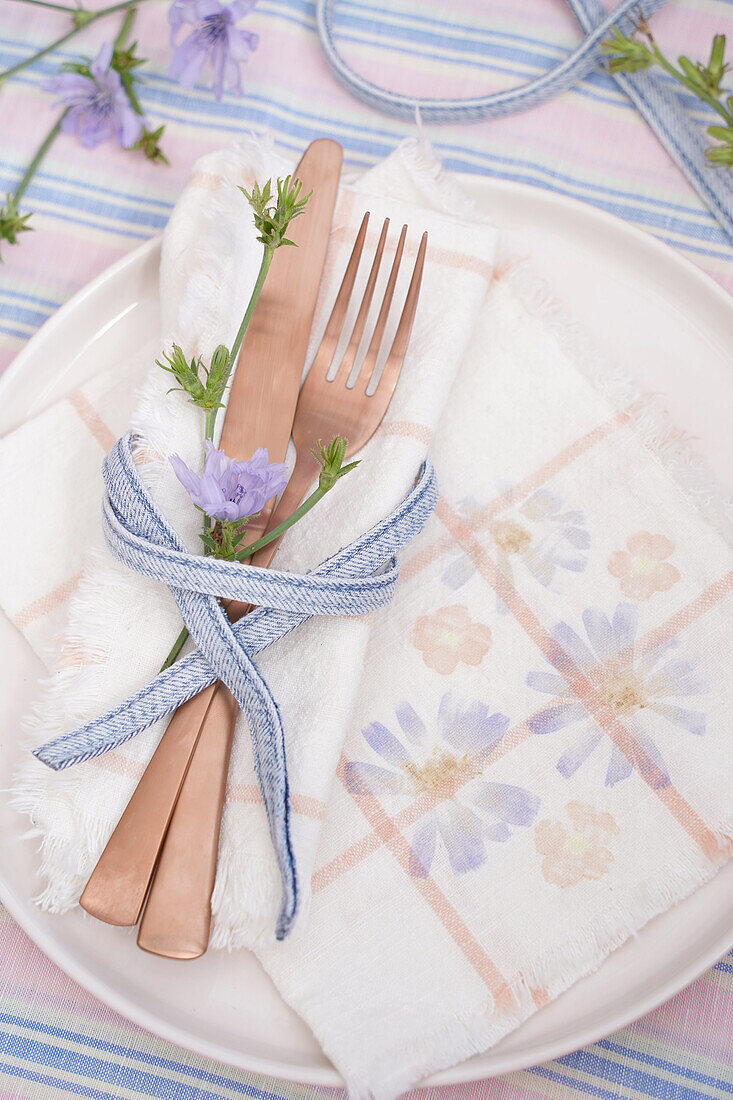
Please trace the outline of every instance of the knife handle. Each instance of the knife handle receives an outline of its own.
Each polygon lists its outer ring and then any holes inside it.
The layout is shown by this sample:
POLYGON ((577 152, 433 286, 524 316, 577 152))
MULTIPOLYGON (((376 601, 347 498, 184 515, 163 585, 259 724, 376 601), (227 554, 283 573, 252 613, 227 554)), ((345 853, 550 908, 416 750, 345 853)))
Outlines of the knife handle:
MULTIPOLYGON (((207 950, 211 915, 211 898, 215 879, 219 836, 231 747, 238 706, 226 687, 220 683, 214 700, 205 714, 195 751, 172 816, 139 929, 138 945, 146 951, 171 958, 188 959, 202 955, 207 950)), ((290 515, 304 497, 316 474, 318 464, 305 449, 298 460, 285 490, 268 526, 271 530, 290 515)), ((251 563, 266 568, 275 553, 279 539, 262 548, 251 563)), ((246 613, 250 608, 237 604, 237 610, 246 613)))
POLYGON ((210 900, 214 885, 221 815, 224 801, 229 761, 237 712, 236 701, 224 684, 218 682, 192 757, 191 764, 175 807, 173 820, 166 836, 138 935, 138 946, 151 953, 181 959, 195 958, 203 954, 208 943, 211 914, 210 900), (191 904, 191 896, 207 899, 208 904, 195 906, 191 904))
POLYGON ((131 926, 137 923, 154 869, 207 712, 215 694, 215 684, 179 708, 170 722, 93 871, 80 898, 81 907, 98 919, 114 925, 131 926))

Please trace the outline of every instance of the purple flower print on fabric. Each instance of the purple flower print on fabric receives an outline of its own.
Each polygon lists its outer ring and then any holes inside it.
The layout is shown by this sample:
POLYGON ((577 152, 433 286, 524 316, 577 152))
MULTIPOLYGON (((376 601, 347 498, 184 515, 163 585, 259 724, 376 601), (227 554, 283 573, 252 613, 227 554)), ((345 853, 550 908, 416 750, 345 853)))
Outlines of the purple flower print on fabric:
POLYGON ((425 794, 439 799, 418 821, 411 836, 410 872, 419 878, 429 875, 440 842, 454 874, 464 874, 481 866, 488 857, 487 842, 506 842, 516 827, 529 827, 534 822, 541 802, 538 796, 519 786, 490 781, 482 775, 463 781, 465 766, 471 756, 490 750, 501 741, 509 725, 509 717, 497 712, 491 714, 487 705, 479 701, 464 704, 447 692, 442 698, 434 727, 431 731, 409 702, 402 702, 396 707, 397 735, 380 722, 373 722, 363 730, 364 740, 382 762, 352 761, 346 765, 345 776, 348 788, 354 794, 371 794, 388 801, 391 809, 407 806, 425 794))
MULTIPOLYGON (((640 652, 637 643, 638 607, 621 602, 610 620, 600 608, 587 608, 582 616, 586 640, 563 621, 554 628, 553 636, 558 645, 594 685, 606 705, 619 719, 654 767, 653 784, 670 783, 669 773, 661 752, 649 729, 654 715, 695 736, 705 734, 706 717, 701 711, 680 706, 678 700, 696 696, 704 691, 704 685, 696 674, 693 662, 679 654, 679 641, 673 638, 645 652, 640 652)), ((534 734, 545 735, 572 726, 577 727, 576 735, 557 761, 557 770, 567 778, 573 775, 598 747, 607 744, 606 735, 559 672, 530 671, 526 683, 537 691, 556 697, 556 702, 534 715, 528 722, 534 734)), ((609 787, 628 778, 634 767, 618 747, 613 745, 604 783, 609 787)))
MULTIPOLYGON (((585 571, 590 538, 582 511, 565 509, 563 500, 556 494, 541 488, 517 505, 511 505, 485 521, 477 531, 479 537, 488 537, 490 549, 505 577, 514 585, 516 568, 526 569, 543 587, 554 587, 560 570, 576 573, 585 571)), ((441 579, 452 589, 458 589, 474 575, 475 567, 462 550, 445 568, 441 579)), ((467 498, 457 507, 462 519, 469 522, 482 508, 473 498, 467 498)), ((499 601, 501 611, 506 611, 503 601, 499 601)))

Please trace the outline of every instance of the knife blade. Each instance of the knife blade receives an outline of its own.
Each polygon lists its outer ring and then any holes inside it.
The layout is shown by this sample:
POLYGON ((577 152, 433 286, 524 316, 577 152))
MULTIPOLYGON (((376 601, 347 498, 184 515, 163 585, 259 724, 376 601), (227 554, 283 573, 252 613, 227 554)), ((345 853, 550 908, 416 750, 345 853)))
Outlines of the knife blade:
MULTIPOLYGON (((337 143, 323 138, 310 144, 294 173, 303 183, 303 193, 313 192, 304 213, 290 225, 289 236, 298 247, 280 249, 275 253, 265 285, 252 317, 234 376, 220 443, 230 457, 247 458, 257 446, 267 447, 272 462, 285 459, 334 211, 343 152, 337 143)), ((115 925, 136 925, 209 709, 214 708, 212 727, 221 729, 223 719, 231 718, 233 701, 227 690, 218 693, 215 684, 176 711, 81 895, 80 905, 96 918, 115 925)), ((207 769, 199 772, 199 779, 214 775, 222 790, 211 793, 211 781, 205 783, 209 807, 222 797, 231 739, 218 737, 206 745, 207 769)), ((209 824, 209 850, 199 846, 197 867, 209 868, 216 854, 209 824)), ((266 528, 270 510, 251 522, 247 533, 254 539, 266 528)), ((240 616, 245 606, 234 604, 227 610, 232 619, 240 616)))

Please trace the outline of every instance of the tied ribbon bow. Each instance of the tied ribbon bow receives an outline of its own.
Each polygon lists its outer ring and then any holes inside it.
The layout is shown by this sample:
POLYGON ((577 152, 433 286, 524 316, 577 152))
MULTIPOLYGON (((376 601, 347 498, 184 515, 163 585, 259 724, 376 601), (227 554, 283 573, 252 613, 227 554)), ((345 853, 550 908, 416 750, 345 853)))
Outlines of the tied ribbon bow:
POLYGON ((112 555, 133 570, 168 585, 197 648, 116 707, 76 729, 35 749, 34 756, 57 771, 110 751, 169 714, 217 680, 223 681, 233 694, 249 723, 256 771, 281 876, 283 899, 276 930, 278 940, 287 935, 297 909, 297 878, 290 837, 288 781, 282 722, 276 701, 252 657, 314 615, 359 615, 387 605, 395 594, 399 571, 395 553, 421 531, 436 505, 437 485, 433 466, 425 461, 412 490, 395 510, 380 523, 303 576, 190 554, 142 485, 133 458, 133 437, 129 434, 121 438, 106 457, 103 468, 106 495, 103 506, 103 530, 112 555), (258 605, 256 610, 232 625, 219 605, 219 597, 258 605))

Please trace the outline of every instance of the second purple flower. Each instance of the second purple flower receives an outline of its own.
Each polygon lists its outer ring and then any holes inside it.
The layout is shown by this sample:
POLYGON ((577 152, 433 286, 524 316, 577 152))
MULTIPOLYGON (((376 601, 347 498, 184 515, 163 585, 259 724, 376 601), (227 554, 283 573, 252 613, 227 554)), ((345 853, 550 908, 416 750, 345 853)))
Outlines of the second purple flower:
POLYGON ((258 46, 258 35, 235 26, 255 6, 255 0, 233 0, 227 5, 218 0, 173 0, 168 15, 171 31, 171 43, 175 48, 169 67, 169 75, 185 87, 194 87, 208 61, 213 74, 213 86, 217 99, 221 99, 224 89, 242 95, 240 67, 258 46), (177 40, 183 26, 191 26, 191 33, 179 44, 177 40))
POLYGON ((77 134, 85 148, 92 148, 111 138, 116 138, 123 148, 128 148, 137 142, 143 131, 143 120, 132 108, 118 72, 111 68, 113 50, 111 44, 105 43, 101 47, 96 58, 89 67, 89 76, 76 72, 64 72, 46 81, 44 87, 58 96, 58 104, 67 108, 61 124, 62 133, 77 134))

